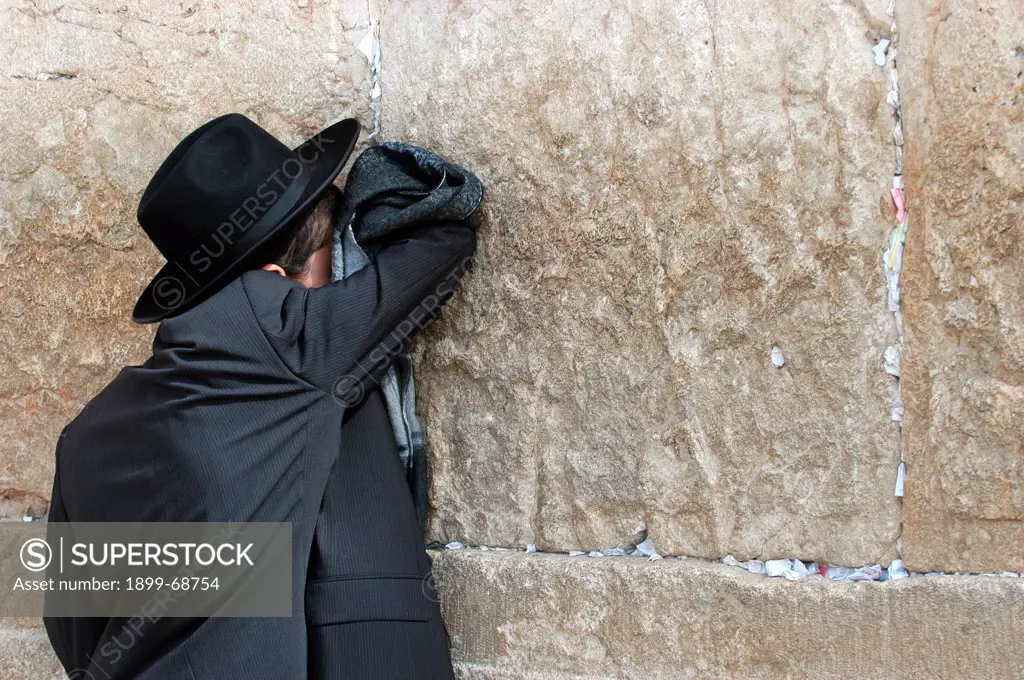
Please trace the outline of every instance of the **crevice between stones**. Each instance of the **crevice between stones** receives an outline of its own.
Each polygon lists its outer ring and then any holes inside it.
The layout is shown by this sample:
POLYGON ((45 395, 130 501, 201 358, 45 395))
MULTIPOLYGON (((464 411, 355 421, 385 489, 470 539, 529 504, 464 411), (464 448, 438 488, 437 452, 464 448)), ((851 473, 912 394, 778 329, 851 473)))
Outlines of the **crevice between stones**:
POLYGON ((380 133, 381 111, 381 62, 379 8, 376 0, 367 0, 367 19, 368 31, 358 45, 358 49, 366 58, 369 64, 371 72, 370 107, 373 112, 373 129, 367 140, 378 140, 380 133))
POLYGON ((900 449, 900 462, 897 468, 894 493, 899 504, 900 521, 894 547, 898 557, 893 563, 898 563, 899 568, 903 569, 902 550, 904 482, 906 471, 906 456, 902 441, 904 408, 900 378, 902 345, 904 338, 900 305, 901 290, 900 279, 908 221, 903 178, 903 153, 904 141, 897 61, 899 32, 895 17, 895 0, 891 0, 886 15, 892 20, 888 38, 881 39, 873 48, 876 63, 886 68, 888 84, 886 103, 891 112, 893 123, 891 138, 893 144, 894 166, 890 192, 895 214, 894 225, 889 233, 887 247, 883 254, 883 267, 887 284, 887 308, 893 315, 896 331, 896 343, 886 349, 883 358, 883 369, 896 380, 897 390, 891 413, 891 419, 896 425, 900 449))
POLYGON ((562 556, 572 558, 617 557, 629 559, 689 561, 706 564, 722 563, 765 578, 779 578, 785 581, 799 581, 818 576, 834 581, 851 583, 862 581, 886 582, 927 576, 988 577, 1023 578, 1022 574, 1010 571, 981 573, 960 572, 948 573, 939 571, 925 572, 908 572, 901 565, 895 570, 892 564, 886 569, 877 564, 855 567, 827 564, 797 559, 757 560, 739 561, 729 555, 720 560, 697 556, 680 555, 664 556, 658 554, 649 536, 631 548, 607 548, 589 551, 572 550, 568 551, 540 550, 533 544, 528 544, 525 548, 500 546, 469 545, 457 540, 446 543, 438 542, 428 543, 424 548, 441 552, 459 550, 502 553, 534 553, 562 556))

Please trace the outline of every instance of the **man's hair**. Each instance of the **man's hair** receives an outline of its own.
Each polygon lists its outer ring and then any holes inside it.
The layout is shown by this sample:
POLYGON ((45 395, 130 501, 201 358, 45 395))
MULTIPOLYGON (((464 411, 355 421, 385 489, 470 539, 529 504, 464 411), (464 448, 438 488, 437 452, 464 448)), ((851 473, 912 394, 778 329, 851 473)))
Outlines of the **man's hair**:
POLYGON ((313 205, 294 218, 293 223, 274 236, 259 251, 252 261, 253 267, 260 267, 269 263, 277 264, 290 276, 299 275, 306 271, 311 257, 315 251, 322 247, 333 229, 336 210, 340 206, 342 193, 336 185, 330 184, 313 205))

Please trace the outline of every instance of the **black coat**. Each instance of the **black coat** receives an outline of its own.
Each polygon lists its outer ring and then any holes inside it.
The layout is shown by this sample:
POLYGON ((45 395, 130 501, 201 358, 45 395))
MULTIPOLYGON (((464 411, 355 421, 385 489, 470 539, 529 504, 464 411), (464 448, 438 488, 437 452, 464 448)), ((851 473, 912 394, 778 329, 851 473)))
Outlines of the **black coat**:
POLYGON ((142 365, 125 368, 66 428, 58 445, 50 521, 289 521, 293 523, 292 618, 163 618, 136 635, 123 619, 45 618, 46 631, 65 669, 88 671, 72 677, 208 680, 322 678, 449 678, 453 676, 438 604, 430 595, 429 564, 380 390, 373 387, 390 351, 407 346, 409 336, 392 331, 422 325, 426 315, 449 298, 475 247, 474 229, 457 223, 413 230, 378 252, 374 263, 349 278, 318 289, 307 289, 277 274, 260 270, 248 271, 201 304, 160 324, 150 358, 142 365), (331 392, 339 378, 355 375, 364 394, 357 406, 344 408, 331 392))

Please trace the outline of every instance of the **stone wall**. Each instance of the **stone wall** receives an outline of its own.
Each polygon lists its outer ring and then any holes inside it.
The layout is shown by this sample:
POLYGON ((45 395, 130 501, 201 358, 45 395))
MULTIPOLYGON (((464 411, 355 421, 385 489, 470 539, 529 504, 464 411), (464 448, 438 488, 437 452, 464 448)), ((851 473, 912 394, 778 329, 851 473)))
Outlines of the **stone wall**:
MULTIPOLYGON (((0 9, 0 122, 0 520, 46 514, 55 440, 62 427, 123 365, 144 360, 153 329, 130 323, 130 308, 161 260, 134 221, 139 195, 161 159, 188 131, 221 112, 241 111, 293 145, 339 117, 358 116, 368 134, 420 143, 474 170, 487 186, 477 265, 417 350, 419 399, 434 474, 428 540, 558 553, 633 545, 649 537, 666 560, 469 551, 432 553, 454 655, 463 678, 678 677, 1007 677, 1019 672, 1024 580, 970 575, 918 578, 887 584, 833 584, 817 576, 797 583, 744 574, 715 560, 790 557, 853 566, 904 559, 911 570, 974 573, 1024 570, 1024 351, 1022 338, 1024 11, 1016 0, 895 0, 895 34, 887 0, 499 2, 495 0, 417 0, 245 3, 21 2, 0 9), (893 119, 886 98, 897 63, 906 149, 903 166, 910 213, 902 282, 902 368, 899 381, 883 369, 883 353, 900 343, 881 259, 892 231, 893 119), (380 23, 380 78, 362 52, 371 19, 380 23), (880 38, 895 41, 883 67, 871 51, 880 38), (907 469, 905 500, 893 494, 901 458, 907 469), (906 404, 903 427, 891 417, 898 395, 906 404)), ((0 678, 57 677, 41 628, 22 621, 0 625, 0 678)))
POLYGON ((1024 656, 1024 579, 936 576, 881 583, 846 584, 818 578, 795 582, 752 575, 722 564, 672 559, 650 562, 633 558, 571 558, 554 555, 457 550, 444 552, 433 566, 461 676, 478 680, 567 680, 571 678, 728 678, 844 680, 869 677, 950 679, 1020 677, 1020 661, 1024 656))
POLYGON ((905 59, 900 67, 908 144, 907 171, 913 219, 908 241, 905 308, 908 329, 903 376, 907 413, 905 440, 908 466, 904 545, 908 566, 922 570, 975 571, 1024 570, 1024 285, 1024 4, 1008 0, 988 3, 947 2, 905 3, 899 14, 905 59))
POLYGON ((666 554, 760 557, 795 555, 853 565, 891 559, 901 519, 893 488, 900 453, 898 431, 889 416, 897 385, 881 368, 882 353, 897 338, 880 262, 891 220, 886 209, 892 169, 885 73, 874 65, 871 47, 888 26, 881 0, 860 8, 845 2, 752 3, 683 1, 556 3, 391 2, 382 11, 383 134, 427 145, 479 171, 489 190, 482 262, 453 311, 424 347, 422 400, 436 476, 432 538, 484 544, 584 550, 634 543, 646 528, 666 554), (781 369, 770 361, 773 346, 785 357, 781 369))

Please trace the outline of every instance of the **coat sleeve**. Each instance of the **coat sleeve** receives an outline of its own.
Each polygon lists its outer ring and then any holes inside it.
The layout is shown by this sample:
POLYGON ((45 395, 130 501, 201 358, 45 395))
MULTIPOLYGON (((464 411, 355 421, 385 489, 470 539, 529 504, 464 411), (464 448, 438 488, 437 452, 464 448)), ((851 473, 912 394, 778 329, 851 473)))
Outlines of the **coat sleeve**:
POLYGON ((283 360, 297 375, 322 390, 333 393, 345 406, 357 403, 367 387, 374 383, 396 354, 406 350, 417 331, 433 318, 454 292, 458 282, 468 269, 477 243, 474 228, 462 224, 448 223, 413 229, 379 251, 371 263, 348 278, 311 290, 273 273, 256 271, 244 284, 260 325, 283 360), (265 288, 277 285, 276 293, 265 288))

